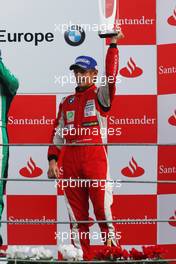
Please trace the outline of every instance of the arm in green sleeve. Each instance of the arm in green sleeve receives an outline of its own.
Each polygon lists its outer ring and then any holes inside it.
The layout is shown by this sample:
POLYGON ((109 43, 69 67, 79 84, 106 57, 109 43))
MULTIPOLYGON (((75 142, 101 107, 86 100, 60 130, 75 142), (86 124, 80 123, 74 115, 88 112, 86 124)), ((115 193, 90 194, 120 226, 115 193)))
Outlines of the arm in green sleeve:
POLYGON ((17 79, 5 66, 2 61, 1 59, 0 61, 0 79, 4 85, 5 86, 4 88, 8 90, 6 91, 12 95, 15 95, 19 86, 19 83, 17 79))

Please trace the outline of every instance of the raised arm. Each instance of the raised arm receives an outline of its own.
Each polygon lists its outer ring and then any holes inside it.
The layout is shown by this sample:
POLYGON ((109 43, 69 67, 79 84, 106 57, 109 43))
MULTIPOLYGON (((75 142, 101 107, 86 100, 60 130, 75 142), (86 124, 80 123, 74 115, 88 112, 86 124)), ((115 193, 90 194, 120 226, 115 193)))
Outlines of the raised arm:
POLYGON ((106 63, 105 67, 106 69, 106 83, 100 86, 98 90, 97 97, 98 95, 98 101, 100 105, 105 112, 110 110, 113 99, 115 94, 116 88, 116 77, 118 73, 119 63, 119 52, 117 46, 117 41, 122 38, 123 38, 123 34, 121 32, 117 37, 113 37, 111 38, 111 42, 107 52, 105 64, 106 63))

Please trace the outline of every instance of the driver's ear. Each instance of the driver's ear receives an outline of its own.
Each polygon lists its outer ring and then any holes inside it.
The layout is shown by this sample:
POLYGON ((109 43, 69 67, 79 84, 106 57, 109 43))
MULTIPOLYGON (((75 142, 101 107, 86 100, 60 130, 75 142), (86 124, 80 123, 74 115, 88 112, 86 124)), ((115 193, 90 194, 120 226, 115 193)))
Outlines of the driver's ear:
POLYGON ((98 74, 98 70, 94 70, 94 74, 97 75, 98 74))

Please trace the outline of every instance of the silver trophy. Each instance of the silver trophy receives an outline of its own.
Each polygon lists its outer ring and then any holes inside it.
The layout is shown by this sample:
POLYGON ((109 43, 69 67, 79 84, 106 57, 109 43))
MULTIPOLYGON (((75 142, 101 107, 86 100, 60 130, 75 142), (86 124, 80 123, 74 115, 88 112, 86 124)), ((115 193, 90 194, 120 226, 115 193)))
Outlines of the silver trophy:
MULTIPOLYGON (((107 18, 105 13, 106 7, 106 0, 98 0, 99 4, 100 23, 100 27, 99 36, 102 38, 108 38, 113 36, 117 36, 119 34, 120 30, 120 28, 118 24, 117 23, 117 18, 116 20, 117 12, 117 0, 114 0, 113 10, 112 11, 112 15, 108 17, 107 18)), ((119 11, 119 7, 118 5, 118 9, 119 11)))

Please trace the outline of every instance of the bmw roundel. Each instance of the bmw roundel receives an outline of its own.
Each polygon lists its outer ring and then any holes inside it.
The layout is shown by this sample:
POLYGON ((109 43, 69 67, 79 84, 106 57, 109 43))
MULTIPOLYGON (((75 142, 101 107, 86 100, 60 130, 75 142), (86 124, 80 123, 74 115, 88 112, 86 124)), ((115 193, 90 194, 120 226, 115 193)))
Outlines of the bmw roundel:
POLYGON ((64 36, 65 40, 69 45, 73 46, 77 46, 81 45, 84 42, 85 38, 85 32, 80 26, 76 25, 72 25, 65 33, 64 36))
POLYGON ((75 98, 74 96, 72 97, 70 97, 69 100, 69 104, 72 104, 74 102, 75 98))

